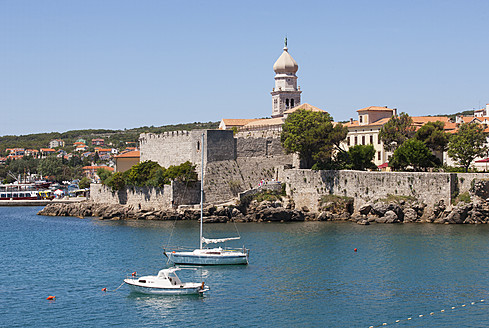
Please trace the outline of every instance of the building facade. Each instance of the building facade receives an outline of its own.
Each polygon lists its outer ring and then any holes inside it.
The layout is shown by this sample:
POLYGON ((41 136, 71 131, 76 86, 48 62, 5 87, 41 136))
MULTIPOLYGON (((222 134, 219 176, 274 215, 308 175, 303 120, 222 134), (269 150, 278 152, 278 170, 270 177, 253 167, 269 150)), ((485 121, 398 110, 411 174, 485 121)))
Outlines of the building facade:
POLYGON ((358 116, 357 120, 350 119, 350 121, 344 125, 348 127, 348 134, 346 139, 342 144, 343 149, 347 150, 351 147, 358 145, 373 145, 375 152, 374 161, 375 165, 379 166, 387 162, 389 154, 385 151, 383 143, 379 137, 379 133, 385 123, 387 123, 392 116, 396 115, 396 109, 392 109, 385 107, 371 106, 357 110, 358 116))

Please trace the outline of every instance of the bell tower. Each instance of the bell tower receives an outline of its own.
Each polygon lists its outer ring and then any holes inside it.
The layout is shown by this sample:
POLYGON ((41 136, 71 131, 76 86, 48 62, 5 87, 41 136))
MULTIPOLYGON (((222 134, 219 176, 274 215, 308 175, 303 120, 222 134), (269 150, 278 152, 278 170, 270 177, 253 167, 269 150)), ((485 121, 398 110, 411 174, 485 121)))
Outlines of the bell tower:
POLYGON ((296 62, 288 52, 287 43, 287 38, 285 38, 285 45, 283 49, 283 52, 274 64, 273 68, 276 74, 275 77, 275 86, 271 92, 272 98, 272 117, 282 117, 284 112, 288 109, 295 107, 301 104, 301 92, 300 87, 297 87, 297 77, 295 74, 298 70, 298 66, 296 62))

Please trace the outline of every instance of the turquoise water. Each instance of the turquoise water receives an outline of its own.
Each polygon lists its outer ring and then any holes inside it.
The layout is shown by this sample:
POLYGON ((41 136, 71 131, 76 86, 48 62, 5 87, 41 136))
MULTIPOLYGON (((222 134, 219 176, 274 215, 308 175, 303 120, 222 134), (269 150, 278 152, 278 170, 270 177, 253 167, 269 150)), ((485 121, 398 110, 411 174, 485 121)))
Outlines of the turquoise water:
MULTIPOLYGON (((204 279, 212 290, 204 297, 192 296, 168 297, 131 294, 125 285, 115 292, 103 293, 101 289, 115 290, 129 272, 136 271, 140 274, 155 274, 166 264, 161 248, 167 244, 174 222, 112 221, 59 217, 44 217, 35 215, 40 208, 13 208, 1 207, 0 212, 0 261, 2 268, 0 314, 0 326, 17 327, 228 327, 377 327, 385 323, 397 327, 489 327, 489 319, 489 225, 376 225, 364 226, 348 223, 314 222, 296 223, 250 223, 238 225, 242 239, 251 251, 251 262, 249 266, 209 267, 196 271, 182 271, 180 276, 188 281, 204 279), (56 301, 46 301, 48 295, 56 295, 56 301)), ((198 222, 176 222, 171 244, 198 246, 198 222)), ((206 224, 206 236, 221 237, 235 234, 234 224, 206 224)))

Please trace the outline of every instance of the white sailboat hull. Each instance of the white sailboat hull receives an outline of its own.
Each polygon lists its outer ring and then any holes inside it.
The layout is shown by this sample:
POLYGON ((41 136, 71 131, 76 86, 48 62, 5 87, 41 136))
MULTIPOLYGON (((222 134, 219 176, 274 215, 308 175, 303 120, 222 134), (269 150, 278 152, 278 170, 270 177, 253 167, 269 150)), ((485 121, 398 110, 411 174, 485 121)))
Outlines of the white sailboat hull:
POLYGON ((169 260, 175 264, 200 265, 233 265, 248 264, 248 253, 243 252, 239 251, 216 251, 196 250, 192 252, 177 252, 165 253, 169 260))

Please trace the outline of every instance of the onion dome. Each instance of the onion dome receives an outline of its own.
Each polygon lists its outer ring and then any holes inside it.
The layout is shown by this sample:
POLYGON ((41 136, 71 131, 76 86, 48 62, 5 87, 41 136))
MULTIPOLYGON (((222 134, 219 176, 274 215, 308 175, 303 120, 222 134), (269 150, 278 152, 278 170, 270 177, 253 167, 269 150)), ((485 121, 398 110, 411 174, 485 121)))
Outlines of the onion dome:
POLYGON ((291 73, 295 74, 298 70, 298 65, 296 62, 288 52, 288 48, 286 46, 283 49, 284 51, 281 55, 277 60, 273 66, 274 71, 278 74, 281 73, 291 73))

